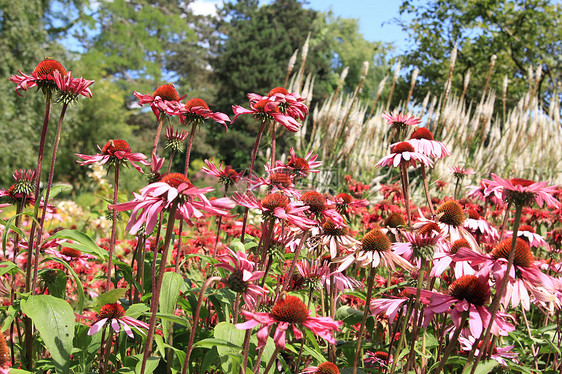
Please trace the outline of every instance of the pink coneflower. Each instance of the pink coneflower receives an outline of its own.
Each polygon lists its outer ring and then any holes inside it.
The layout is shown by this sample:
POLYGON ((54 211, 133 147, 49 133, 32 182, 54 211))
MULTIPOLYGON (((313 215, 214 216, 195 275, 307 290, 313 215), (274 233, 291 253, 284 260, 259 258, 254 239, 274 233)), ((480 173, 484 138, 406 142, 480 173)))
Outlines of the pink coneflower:
MULTIPOLYGON (((505 359, 508 359, 516 363, 518 362, 517 358, 519 354, 512 352, 514 345, 503 347, 498 347, 494 345, 492 349, 488 348, 487 350, 490 354, 490 359, 497 361, 501 366, 508 367, 505 359)), ((462 350, 466 352, 471 351, 476 340, 472 335, 467 338, 460 336, 459 341, 461 345, 462 350)), ((475 356, 478 357, 481 346, 483 342, 481 340, 478 344, 478 347, 475 351, 475 356)))
POLYGON ((179 109, 180 118, 181 124, 188 123, 200 125, 203 124, 206 119, 211 119, 220 124, 225 125, 225 131, 228 127, 226 122, 230 122, 230 118, 226 114, 219 112, 212 112, 207 104, 204 100, 197 98, 193 98, 188 100, 186 104, 179 109))
POLYGON ((415 151, 423 154, 429 157, 438 158, 438 159, 447 157, 451 155, 450 151, 447 148, 443 143, 434 140, 432 133, 424 127, 420 127, 415 131, 412 134, 408 142, 413 146, 415 151))
POLYGON ((250 184, 249 189, 254 190, 259 188, 262 186, 266 186, 269 193, 280 192, 290 196, 298 198, 300 194, 295 188, 294 179, 293 175, 285 172, 276 171, 266 166, 267 178, 257 177, 249 178, 248 183, 250 184))
POLYGON ((167 140, 165 148, 170 149, 175 152, 183 151, 183 142, 186 140, 189 133, 185 131, 179 129, 175 129, 171 126, 167 126, 165 136, 167 140))
POLYGON ((231 273, 224 281, 229 288, 233 291, 241 294, 248 309, 254 310, 258 299, 266 295, 267 290, 253 283, 264 275, 264 271, 254 271, 256 264, 248 259, 246 254, 240 251, 235 252, 228 248, 228 253, 217 256, 219 263, 214 266, 227 270, 231 273))
POLYGON ((281 112, 299 120, 304 120, 308 113, 308 108, 305 103, 306 99, 302 97, 296 92, 290 93, 285 89, 281 87, 276 87, 269 92, 266 96, 262 96, 252 93, 246 94, 249 100, 256 103, 262 100, 267 99, 274 102, 279 103, 279 108, 281 112))
POLYGON ((300 202, 291 202, 288 197, 279 193, 272 193, 266 196, 260 201, 250 194, 241 194, 235 193, 233 200, 240 205, 252 209, 261 209, 264 220, 271 220, 275 218, 286 221, 304 230, 307 230, 316 225, 316 221, 308 219, 304 216, 304 212, 309 208, 300 202))
POLYGON ((233 110, 235 115, 232 121, 233 123, 240 114, 251 114, 262 123, 269 120, 274 121, 284 126, 288 131, 295 132, 299 130, 301 126, 293 117, 283 114, 279 108, 279 103, 270 101, 269 99, 264 99, 254 103, 250 102, 251 109, 246 109, 240 106, 233 106, 233 110))
POLYGON ((103 148, 98 147, 100 153, 93 155, 75 154, 85 161, 76 161, 83 165, 97 163, 101 165, 108 163, 110 167, 114 167, 118 164, 123 164, 128 165, 124 161, 129 161, 134 168, 141 173, 144 173, 141 167, 134 162, 138 162, 146 166, 150 165, 146 160, 147 157, 141 153, 132 153, 129 145, 126 141, 119 139, 112 139, 105 144, 103 148))
POLYGON ((63 247, 59 250, 51 247, 45 250, 45 252, 53 255, 58 258, 62 259, 69 263, 77 263, 87 269, 90 269, 90 265, 88 261, 96 258, 95 256, 81 253, 80 251, 73 248, 67 247, 63 247))
MULTIPOLYGON (((406 306, 405 304, 409 299, 409 297, 403 297, 399 296, 395 298, 378 298, 371 300, 370 305, 370 309, 373 315, 374 316, 383 315, 388 317, 389 321, 393 322, 398 312, 406 306)), ((422 296, 421 297, 421 303, 426 304, 430 301, 422 296)))
POLYGON ((312 150, 303 158, 296 157, 296 155, 293 148, 291 148, 289 158, 286 164, 285 164, 280 161, 276 161, 276 165, 275 170, 285 171, 291 173, 294 177, 305 178, 307 177, 309 173, 317 173, 320 171, 317 168, 322 165, 322 161, 316 161, 318 155, 312 155, 312 150))
POLYGON ((308 210, 314 217, 322 223, 326 222, 329 218, 333 223, 339 227, 347 226, 342 216, 334 208, 332 203, 328 200, 321 194, 315 191, 307 191, 300 196, 300 200, 309 207, 308 210))
POLYGON ((338 271, 345 269, 355 262, 359 267, 370 267, 374 268, 382 264, 385 268, 395 270, 397 265, 409 271, 415 269, 409 262, 392 251, 390 239, 379 229, 373 229, 363 236, 359 249, 354 253, 332 260, 336 263, 340 263, 338 271))
POLYGON ((63 66, 57 61, 50 58, 46 58, 38 64, 31 74, 27 75, 18 70, 21 75, 13 75, 9 80, 17 84, 16 91, 19 96, 22 96, 19 91, 21 89, 25 91, 29 88, 36 86, 42 89, 44 93, 48 90, 53 90, 57 88, 57 85, 55 81, 54 72, 57 71, 62 75, 66 75, 67 73, 63 66))
MULTIPOLYGON (((424 290, 421 291, 421 295, 431 300, 424 310, 427 320, 430 320, 429 316, 445 312, 451 314, 451 318, 457 329, 462 321, 461 313, 469 311, 469 319, 468 328, 472 336, 479 337, 482 333, 483 329, 487 327, 491 316, 488 310, 484 305, 489 301, 490 295, 490 288, 486 279, 471 275, 465 275, 454 281, 449 287, 448 295, 424 290)), ((508 332, 516 330, 514 326, 506 322, 502 315, 498 315, 494 322, 494 326, 491 332, 497 335, 507 336, 508 332)), ((407 288, 409 293, 414 294, 418 291, 414 288, 407 288)))
POLYGON ((502 191, 498 189, 491 191, 487 191, 488 186, 491 181, 487 180, 482 180, 479 186, 469 186, 465 187, 470 190, 467 195, 470 198, 477 199, 484 202, 489 198, 495 206, 501 206, 505 205, 502 198, 502 191))
POLYGON ((463 179, 465 176, 472 175, 476 173, 472 168, 464 168, 461 166, 453 166, 455 167, 450 167, 449 169, 455 178, 459 179, 463 179))
POLYGON ((481 217, 475 209, 468 209, 468 216, 463 224, 464 228, 468 229, 473 233, 483 235, 492 240, 495 240, 499 238, 498 232, 485 218, 481 217))
POLYGON ((388 166, 397 167, 402 164, 405 164, 407 166, 416 166, 416 161, 423 163, 425 166, 432 167, 434 162, 426 156, 421 153, 416 152, 411 144, 407 142, 402 142, 396 144, 391 147, 391 154, 382 158, 374 167, 388 166))
POLYGON ((219 183, 226 185, 233 185, 239 181, 242 176, 243 176, 244 172, 238 173, 229 165, 223 166, 222 161, 217 168, 212 161, 205 159, 204 161, 207 166, 202 168, 202 171, 207 174, 212 175, 219 178, 219 183))
POLYGON ((460 248, 465 248, 470 250, 471 244, 465 239, 458 239, 451 243, 447 241, 443 242, 444 245, 438 247, 439 251, 435 253, 433 258, 434 264, 433 268, 431 269, 430 276, 434 277, 438 277, 452 265, 454 269, 455 277, 459 278, 464 275, 474 275, 476 272, 466 261, 455 261, 454 256, 460 248))
POLYGON ((135 91, 134 94, 139 100, 138 104, 141 105, 149 104, 155 116, 159 119, 161 112, 170 116, 179 114, 183 104, 180 101, 186 96, 180 97, 173 84, 169 83, 157 88, 152 95, 148 94, 142 94, 135 91))
POLYGON ((365 363, 372 367, 385 368, 393 363, 393 358, 386 352, 381 351, 373 352, 367 350, 366 353, 367 357, 365 359, 365 363))
POLYGON ((557 190, 557 186, 548 186, 548 182, 535 182, 531 180, 517 178, 507 179, 503 179, 492 173, 491 175, 493 180, 486 189, 487 194, 498 190, 502 192, 502 199, 507 202, 511 202, 515 205, 531 205, 535 200, 541 208, 545 202, 548 207, 556 207, 561 203, 552 196, 557 190))
POLYGON ((300 340, 304 336, 299 329, 299 325, 305 327, 331 344, 337 343, 331 332, 336 332, 343 325, 343 321, 335 321, 330 317, 310 317, 310 312, 304 303, 297 296, 288 296, 284 293, 275 305, 270 313, 240 311, 248 321, 247 322, 236 324, 236 328, 246 330, 261 325, 261 327, 257 334, 258 340, 258 349, 264 346, 268 337, 268 330, 270 326, 277 323, 277 327, 273 337, 275 344, 278 349, 285 349, 286 331, 291 326, 296 339, 300 340))
POLYGON ((337 226, 332 220, 328 219, 319 227, 318 237, 321 244, 328 248, 331 259, 333 259, 341 255, 342 251, 354 252, 361 243, 349 235, 349 229, 344 226, 337 226))
POLYGON ((400 114, 396 114, 385 112, 382 116, 392 128, 399 130, 404 130, 408 128, 408 126, 416 126, 421 123, 421 119, 411 116, 411 117, 404 115, 400 114))
POLYGON ((132 328, 143 335, 146 335, 145 330, 148 330, 149 325, 136 319, 126 316, 124 308, 119 303, 112 303, 110 304, 106 304, 100 308, 100 310, 97 316, 98 321, 92 325, 88 331, 87 335, 92 335, 98 332, 102 329, 106 322, 109 322, 111 327, 115 332, 119 333, 121 325, 125 332, 130 338, 134 338, 134 335, 131 328, 132 328))
MULTIPOLYGON (((15 171, 12 175, 15 181, 15 183, 7 189, 0 190, 0 197, 8 197, 12 204, 16 204, 25 202, 25 205, 31 205, 35 203, 34 191, 36 180, 36 170, 25 170, 21 169, 15 171)), ((11 205, 8 204, 4 206, 11 205)))
MULTIPOLYGON (((517 234, 518 238, 525 240, 532 247, 548 247, 548 244, 541 235, 537 234, 533 228, 529 225, 523 225, 519 227, 517 234)), ((513 232, 511 231, 505 231, 505 237, 513 237, 513 232)))
MULTIPOLYGON (((506 306, 511 302, 512 307, 517 307, 520 303, 525 310, 529 310, 531 298, 530 300, 529 292, 534 296, 537 302, 542 303, 550 303, 555 302, 555 298, 553 294, 555 287, 552 278, 541 272, 539 268, 535 265, 535 259, 528 245, 523 239, 517 238, 515 245, 515 252, 513 266, 510 272, 506 291, 501 300, 503 305, 506 306)), ((508 238, 499 243, 490 254, 480 254, 462 247, 452 256, 455 261, 469 261, 473 266, 480 265, 479 274, 486 276, 490 274, 495 278, 496 284, 500 284, 506 274, 507 262, 513 239, 508 238)))
POLYGON ((330 362, 321 362, 317 367, 315 366, 308 367, 304 369, 301 373, 302 374, 308 374, 312 373, 317 374, 339 374, 340 372, 337 366, 334 364, 330 362))
POLYGON ((57 69, 53 73, 54 78, 58 89, 59 97, 58 101, 68 104, 76 100, 80 96, 92 98, 92 93, 89 87, 95 82, 92 80, 86 80, 82 78, 73 78, 70 71, 68 74, 62 75, 57 69))
POLYGON ((234 204, 229 198, 222 198, 210 200, 204 195, 214 189, 210 188, 204 188, 200 189, 193 186, 187 177, 180 173, 173 173, 165 175, 159 182, 153 183, 140 190, 140 194, 134 194, 135 199, 130 202, 108 206, 119 211, 133 210, 126 228, 133 236, 137 233, 143 224, 145 224, 147 233, 151 233, 157 222, 159 213, 164 210, 170 208, 172 204, 177 202, 178 206, 176 216, 180 216, 189 224, 193 224, 191 218, 200 218, 204 216, 204 212, 209 214, 218 215, 228 215, 227 210, 233 208, 234 204))
POLYGON ((398 242, 392 243, 391 248, 393 252, 403 257, 410 262, 419 265, 423 261, 432 259, 435 246, 441 241, 441 234, 434 231, 428 234, 422 233, 412 233, 405 231, 402 234, 406 240, 406 242, 398 242))

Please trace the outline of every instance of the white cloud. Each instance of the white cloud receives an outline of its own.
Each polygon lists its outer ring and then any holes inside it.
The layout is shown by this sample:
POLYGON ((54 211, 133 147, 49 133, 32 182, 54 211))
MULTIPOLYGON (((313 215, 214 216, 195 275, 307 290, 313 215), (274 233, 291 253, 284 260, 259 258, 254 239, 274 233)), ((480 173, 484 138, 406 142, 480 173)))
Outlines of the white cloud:
POLYGON ((222 4, 223 0, 196 0, 189 5, 194 14, 199 15, 212 15, 216 14, 216 6, 222 4))

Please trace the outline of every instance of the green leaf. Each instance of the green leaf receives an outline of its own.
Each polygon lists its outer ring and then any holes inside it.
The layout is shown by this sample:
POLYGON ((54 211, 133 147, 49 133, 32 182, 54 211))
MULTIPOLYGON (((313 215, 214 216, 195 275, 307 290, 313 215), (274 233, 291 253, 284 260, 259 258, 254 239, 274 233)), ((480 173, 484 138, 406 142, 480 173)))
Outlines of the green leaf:
MULTIPOLYGON (((143 374, 151 374, 158 366, 160 359, 159 357, 148 357, 146 364, 145 369, 143 374)), ((142 357, 137 364, 135 368, 135 372, 136 374, 140 374, 140 373, 142 366, 142 357)))
POLYGON ((103 305, 117 302, 119 299, 125 295, 128 289, 128 287, 126 288, 118 289, 114 289, 104 293, 100 295, 97 299, 96 306, 93 308, 99 311, 100 309, 103 305))
POLYGON ((193 345, 193 349, 198 348, 205 348, 210 349, 214 347, 224 347, 238 350, 238 352, 242 349, 242 345, 237 345, 231 342, 222 339, 210 338, 206 338, 208 339, 204 339, 197 342, 193 345))
MULTIPOLYGON (((159 301, 159 309, 162 314, 173 314, 175 309, 181 288, 184 282, 183 278, 180 274, 171 272, 166 272, 163 277, 162 284, 162 292, 159 301)), ((170 322, 164 319, 162 327, 164 337, 167 342, 170 328, 170 322)))
POLYGON ((349 325, 354 325, 361 322, 364 313, 348 306, 341 306, 336 312, 334 320, 340 320, 349 325))
POLYGON ((65 261, 61 259, 57 258, 52 258, 52 260, 56 261, 62 264, 69 272, 72 276, 76 284, 76 286, 78 294, 78 312, 80 313, 83 311, 84 307, 85 300, 84 289, 83 284, 80 278, 76 273, 72 267, 65 261))
POLYGON ((101 248, 87 235, 77 230, 66 229, 58 232, 53 235, 49 238, 47 240, 58 238, 61 239, 67 239, 72 240, 72 243, 65 243, 65 246, 79 250, 86 253, 93 254, 97 256, 102 259, 108 259, 108 252, 101 248))
POLYGON ((6 256, 7 243, 8 235, 9 235, 11 231, 16 232, 19 236, 21 238, 25 237, 25 235, 22 230, 15 226, 13 223, 19 215, 20 216, 26 215, 30 216, 30 214, 26 213, 21 213, 16 215, 15 215, 8 220, 9 221, 0 220, 0 223, 5 227, 4 230, 2 237, 2 248, 4 256, 5 258, 6 256), (5 229, 7 227, 11 228, 9 230, 5 229))
POLYGON ((66 274, 62 271, 52 269, 48 269, 44 271, 50 272, 54 272, 54 276, 47 276, 48 280, 45 280, 45 284, 48 289, 50 294, 58 298, 65 299, 66 294, 67 280, 68 278, 66 274))
POLYGON ((13 262, 9 261, 2 261, 1 263, 0 261, 0 265, 6 265, 1 267, 0 268, 0 276, 1 276, 9 272, 14 268, 19 270, 19 266, 18 268, 13 262))
POLYGON ((499 362, 495 360, 490 360, 483 363, 479 363, 476 368, 476 369, 473 374, 486 374, 492 372, 492 369, 499 365, 499 362))
POLYGON ((137 318, 143 314, 147 313, 149 309, 149 308, 146 304, 142 303, 136 303, 138 304, 134 304, 130 305, 126 312, 126 316, 128 316, 132 318, 137 318))
POLYGON ((73 345, 75 318, 74 313, 69 303, 64 300, 48 295, 30 295, 27 300, 23 301, 21 307, 23 312, 32 319, 55 363, 55 368, 57 372, 69 373, 70 355, 73 345))
MULTIPOLYGON (((51 200, 59 194, 65 191, 71 190, 72 188, 71 186, 67 185, 55 185, 51 187, 49 194, 49 200, 51 200)), ((43 197, 45 197, 47 190, 44 190, 43 193, 43 197)))

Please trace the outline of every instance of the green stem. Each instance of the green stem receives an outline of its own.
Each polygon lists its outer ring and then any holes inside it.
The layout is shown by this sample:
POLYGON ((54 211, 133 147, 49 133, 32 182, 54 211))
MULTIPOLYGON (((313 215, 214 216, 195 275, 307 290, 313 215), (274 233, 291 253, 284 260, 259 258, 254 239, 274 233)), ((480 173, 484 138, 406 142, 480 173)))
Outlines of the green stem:
MULTIPOLYGON (((110 290, 111 282, 111 276, 113 264, 113 256, 115 248, 116 237, 117 217, 117 212, 115 208, 113 208, 112 217, 112 228, 108 258, 107 276, 106 285, 106 292, 110 290)), ((119 163, 115 164, 114 179, 114 188, 113 205, 117 204, 118 193, 119 173, 119 163)))
POLYGON ((375 271, 373 267, 370 267, 369 276, 367 286, 366 304, 357 338, 357 342, 352 374, 357 374, 358 365, 359 363, 362 350, 361 345, 363 335, 365 331, 365 327, 368 315, 370 314, 370 303, 372 295, 372 291, 374 282, 375 271))
POLYGON ((448 358, 453 349, 458 343, 458 338, 468 318, 469 311, 464 311, 461 316, 461 322, 457 327, 451 339, 444 352, 443 356, 437 369, 433 374, 440 374, 446 364, 448 358))

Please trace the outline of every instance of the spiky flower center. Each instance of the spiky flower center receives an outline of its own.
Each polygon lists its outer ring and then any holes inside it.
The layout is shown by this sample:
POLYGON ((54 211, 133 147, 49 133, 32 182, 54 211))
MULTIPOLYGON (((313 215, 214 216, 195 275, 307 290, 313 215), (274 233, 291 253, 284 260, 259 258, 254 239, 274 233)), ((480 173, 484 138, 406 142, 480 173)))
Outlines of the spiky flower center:
POLYGON ((306 321, 309 316, 309 311, 306 306, 298 297, 294 296, 285 296, 285 298, 278 301, 276 305, 272 309, 271 313, 274 319, 281 322, 296 323, 302 323, 306 321))
POLYGON ((449 288, 449 295, 458 300, 465 300, 469 303, 478 306, 484 305, 489 300, 489 293, 484 284, 483 285, 475 275, 463 275, 452 283, 449 288))
POLYGON ((468 217, 471 219, 477 220, 480 219, 480 215, 478 213, 475 209, 469 209, 468 212, 468 217))
POLYGON ((392 147, 391 152, 396 154, 406 152, 413 152, 415 151, 412 145, 407 142, 400 142, 392 147))
POLYGON ((525 231, 533 233, 537 233, 536 232, 530 225, 523 225, 519 227, 518 231, 525 231))
POLYGON ((81 252, 78 250, 71 248, 67 247, 63 247, 62 249, 61 247, 60 253, 66 256, 73 258, 78 258, 81 256, 81 252))
POLYGON ((452 254, 456 254, 459 249, 462 248, 469 248, 470 250, 471 246, 470 243, 465 239, 458 239, 451 244, 450 253, 452 254))
POLYGON ((53 59, 49 59, 47 58, 40 62, 36 67, 32 73, 39 76, 44 75, 53 75, 54 71, 58 70, 61 75, 66 75, 67 73, 63 66, 57 61, 53 59))
POLYGON ((429 222, 422 226, 419 230, 419 234, 427 236, 434 234, 432 232, 441 233, 441 230, 438 225, 434 222, 429 222))
POLYGON ((288 206, 290 202, 289 198, 286 197, 286 196, 279 193, 273 193, 266 196, 262 199, 261 204, 264 207, 269 210, 273 210, 276 208, 280 207, 284 208, 288 206))
POLYGON ((346 235, 348 231, 348 227, 337 227, 334 222, 330 219, 327 219, 325 223, 322 224, 322 226, 323 230, 326 235, 335 236, 341 236, 346 235))
POLYGON ((229 288, 235 292, 242 293, 246 291, 248 287, 247 283, 243 279, 243 271, 238 269, 231 273, 231 274, 228 279, 228 282, 229 288))
POLYGON ((278 172, 274 173, 272 173, 269 177, 270 182, 275 185, 287 188, 288 187, 290 186, 292 182, 291 177, 289 174, 278 172))
POLYGON ((176 90, 173 84, 170 83, 162 85, 155 90, 152 96, 155 98, 158 96, 162 99, 164 100, 171 101, 178 101, 179 99, 179 95, 176 90))
POLYGON ((378 351, 374 353, 374 357, 382 361, 387 362, 389 361, 389 354, 386 352, 380 351, 378 351))
POLYGON ((100 308, 100 312, 98 314, 100 318, 106 318, 110 319, 113 318, 117 319, 122 317, 125 315, 125 311, 123 307, 118 303, 112 303, 110 304, 106 304, 100 308))
POLYGON ((362 247, 364 251, 373 251, 382 252, 389 251, 391 246, 390 239, 379 229, 374 228, 370 231, 363 237, 362 242, 362 247))
POLYGON ((185 103, 185 108, 189 110, 193 108, 194 107, 202 107, 205 109, 209 109, 208 105, 207 104, 204 100, 197 98, 193 98, 189 100, 188 100, 186 104, 185 103))
POLYGON ((309 191, 301 195, 301 199, 305 204, 309 206, 309 210, 314 213, 320 213, 326 210, 327 208, 326 202, 326 198, 321 194, 315 191, 309 191))
POLYGON ((127 152, 131 153, 131 149, 127 142, 123 140, 117 139, 112 139, 107 142, 102 149, 102 154, 107 155, 112 155, 116 152, 118 151, 127 152))
POLYGON ((465 221, 465 217, 461 205, 455 200, 448 200, 440 206, 437 210, 437 214, 440 216, 439 221, 443 223, 457 227, 462 225, 465 221))
POLYGON ((353 197, 350 195, 346 193, 340 193, 336 195, 337 200, 338 199, 341 199, 345 204, 349 204, 353 201, 353 197))
POLYGON ((402 227, 406 225, 406 222, 402 214, 397 212, 394 212, 389 214, 389 216, 385 219, 384 226, 386 227, 395 228, 402 227))
MULTIPOLYGON (((9 350, 4 334, 0 334, 0 367, 1 367, 5 368, 11 360, 9 352, 9 350)), ((5 371, 8 372, 9 370, 5 371)))
POLYGON ((169 185, 172 187, 177 188, 183 183, 187 183, 189 187, 192 187, 192 185, 188 178, 184 175, 180 173, 171 173, 162 177, 160 181, 169 185))
MULTIPOLYGON (((259 112, 265 113, 265 108, 268 103, 272 102, 268 99, 263 99, 254 104, 253 108, 259 112)), ((275 106, 269 106, 269 108, 268 112, 276 113, 280 113, 279 107, 275 106)))
POLYGON ((430 131, 424 127, 421 127, 412 133, 411 138, 412 139, 419 139, 434 140, 434 138, 431 132, 432 131, 430 131))
POLYGON ((288 161, 287 165, 292 168, 299 172, 305 173, 306 174, 310 171, 310 167, 308 163, 305 159, 301 158, 296 158, 288 161))
POLYGON ((284 88, 282 87, 276 87, 269 92, 267 96, 270 97, 278 93, 285 95, 288 95, 288 91, 284 88))
MULTIPOLYGON (((521 238, 517 238, 515 246, 514 265, 521 267, 528 267, 532 266, 534 262, 534 258, 531 252, 529 245, 521 238)), ((496 260, 500 258, 508 259, 512 244, 513 238, 507 238, 501 242, 492 250, 491 255, 496 260)))
POLYGON ((340 372, 337 366, 334 364, 330 362, 321 362, 323 363, 319 364, 315 372, 317 374, 339 374, 340 372))
POLYGON ((535 181, 519 178, 514 178, 510 179, 510 181, 514 186, 518 186, 527 187, 536 182, 533 182, 535 181))

